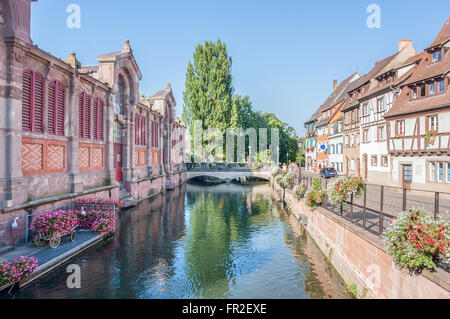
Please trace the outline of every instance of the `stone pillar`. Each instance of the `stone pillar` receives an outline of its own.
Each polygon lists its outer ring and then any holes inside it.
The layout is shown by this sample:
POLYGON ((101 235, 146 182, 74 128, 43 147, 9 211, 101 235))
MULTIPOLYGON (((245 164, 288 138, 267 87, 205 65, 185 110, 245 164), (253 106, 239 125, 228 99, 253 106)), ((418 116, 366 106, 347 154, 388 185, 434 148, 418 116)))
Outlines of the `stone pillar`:
POLYGON ((146 128, 146 163, 147 177, 151 177, 152 175, 151 156, 151 139, 150 141, 151 136, 150 133, 151 129, 150 120, 150 112, 147 112, 146 117, 146 124, 145 122, 146 128))
POLYGON ((83 191, 84 188, 82 176, 79 170, 79 119, 79 104, 80 85, 76 70, 74 70, 71 78, 68 92, 67 107, 67 114, 68 120, 66 124, 66 131, 68 135, 68 163, 69 185, 69 192, 76 193, 83 191))
POLYGON ((159 118, 158 120, 159 126, 158 124, 159 132, 159 143, 158 147, 159 151, 160 173, 161 174, 165 174, 164 155, 164 142, 163 123, 162 118, 159 118))
POLYGON ((114 104, 113 102, 115 97, 111 89, 107 95, 105 102, 105 117, 104 130, 105 144, 105 167, 107 183, 109 185, 116 185, 116 173, 114 167, 115 162, 114 155, 114 122, 115 124, 114 104))
POLYGON ((130 105, 127 109, 125 122, 127 127, 125 128, 126 134, 125 142, 123 145, 123 154, 124 160, 123 175, 123 179, 126 190, 130 193, 133 193, 133 184, 135 177, 135 170, 134 153, 135 149, 134 140, 134 119, 136 110, 134 104, 130 104, 130 105))
POLYGON ((22 75, 24 68, 25 54, 20 45, 13 38, 2 47, 1 57, 2 61, 0 68, 0 76, 3 83, 1 90, 0 100, 2 100, 0 112, 0 147, 2 151, 0 163, 0 198, 2 207, 9 207, 14 205, 23 203, 27 201, 27 186, 26 181, 22 175, 22 75))

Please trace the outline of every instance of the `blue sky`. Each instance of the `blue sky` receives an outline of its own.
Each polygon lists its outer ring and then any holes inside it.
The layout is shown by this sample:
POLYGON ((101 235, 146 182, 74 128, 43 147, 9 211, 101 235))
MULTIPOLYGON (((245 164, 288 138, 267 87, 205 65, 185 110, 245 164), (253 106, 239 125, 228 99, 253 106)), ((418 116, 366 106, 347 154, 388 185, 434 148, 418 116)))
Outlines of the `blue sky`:
POLYGON ((376 60, 380 60, 396 52, 399 39, 411 39, 417 50, 421 51, 432 42, 450 14, 450 0, 422 1, 382 0, 310 1, 216 0, 164 1, 134 0, 130 1, 84 0, 41 0, 32 4, 32 38, 39 47, 62 59, 68 57, 70 51, 75 51, 83 65, 96 64, 96 55, 120 50, 126 38, 130 40, 136 59, 144 76, 140 88, 142 94, 151 95, 165 86, 170 80, 177 102, 177 113, 181 115, 186 68, 196 45, 205 41, 221 39, 226 43, 233 60, 233 72, 235 93, 250 96, 255 108, 267 112, 272 112, 295 128, 298 134, 304 134, 303 124, 331 93, 333 79, 341 81, 357 69, 362 75, 370 70, 376 60), (66 25, 66 7, 73 2, 81 7, 81 29, 69 29, 66 25), (369 29, 365 22, 370 14, 365 11, 369 4, 378 4, 381 9, 381 29, 369 29))

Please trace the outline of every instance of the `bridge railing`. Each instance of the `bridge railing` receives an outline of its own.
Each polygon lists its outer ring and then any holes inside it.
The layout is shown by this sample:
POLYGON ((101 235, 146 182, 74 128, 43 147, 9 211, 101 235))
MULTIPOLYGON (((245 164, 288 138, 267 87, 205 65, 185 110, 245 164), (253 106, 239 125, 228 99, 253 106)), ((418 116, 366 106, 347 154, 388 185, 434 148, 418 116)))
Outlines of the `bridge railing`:
POLYGON ((200 170, 259 170, 263 171, 270 170, 273 166, 269 164, 257 163, 247 163, 249 162, 241 163, 228 163, 208 162, 203 163, 187 163, 185 168, 189 171, 200 170))

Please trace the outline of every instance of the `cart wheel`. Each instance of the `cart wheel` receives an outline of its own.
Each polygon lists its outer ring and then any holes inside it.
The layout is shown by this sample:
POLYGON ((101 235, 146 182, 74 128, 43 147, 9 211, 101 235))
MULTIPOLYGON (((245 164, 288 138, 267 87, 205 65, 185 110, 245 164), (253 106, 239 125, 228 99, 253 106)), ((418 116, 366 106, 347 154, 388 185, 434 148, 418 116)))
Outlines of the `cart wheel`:
POLYGON ((49 246, 53 249, 58 248, 61 242, 61 237, 59 233, 57 233, 53 235, 49 241, 49 246))
POLYGON ((72 231, 70 236, 70 240, 73 242, 76 240, 77 234, 75 230, 73 231, 72 231))
POLYGON ((43 236, 40 232, 39 234, 35 236, 34 241, 35 245, 39 247, 39 246, 43 246, 45 243, 44 239, 43 241, 43 236))

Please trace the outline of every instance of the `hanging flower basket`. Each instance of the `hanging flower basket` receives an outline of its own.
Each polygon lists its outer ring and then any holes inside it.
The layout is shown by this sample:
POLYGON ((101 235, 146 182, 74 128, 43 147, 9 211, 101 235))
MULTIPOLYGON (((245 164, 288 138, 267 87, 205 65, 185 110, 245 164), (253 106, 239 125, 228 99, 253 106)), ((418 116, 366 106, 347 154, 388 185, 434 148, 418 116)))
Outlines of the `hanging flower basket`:
POLYGON ((300 185, 296 185, 293 190, 293 196, 298 200, 303 199, 305 195, 307 190, 307 186, 306 184, 302 184, 300 185))
POLYGON ((450 223, 440 219, 432 219, 431 214, 422 209, 413 208, 408 211, 402 213, 392 221, 383 236, 383 241, 388 253, 393 259, 396 264, 403 268, 419 272, 425 269, 434 269, 438 261, 442 261, 446 266, 450 265, 450 223))

